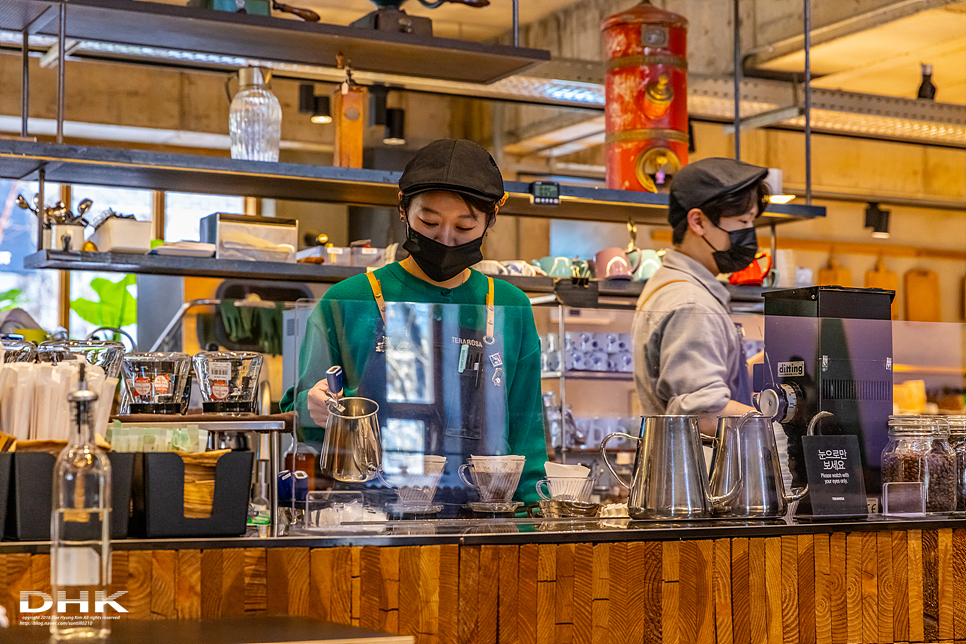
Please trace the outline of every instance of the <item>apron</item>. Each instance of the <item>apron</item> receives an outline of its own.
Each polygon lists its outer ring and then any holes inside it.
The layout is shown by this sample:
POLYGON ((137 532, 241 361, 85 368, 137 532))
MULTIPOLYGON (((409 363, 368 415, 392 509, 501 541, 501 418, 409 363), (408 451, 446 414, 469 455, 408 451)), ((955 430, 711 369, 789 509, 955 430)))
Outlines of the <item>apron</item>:
POLYGON ((508 453, 505 355, 502 334, 495 333, 504 315, 494 307, 494 282, 487 277, 489 287, 485 306, 397 302, 385 303, 378 280, 373 273, 366 273, 382 319, 381 333, 377 330, 373 350, 360 379, 357 395, 373 398, 380 404, 379 417, 382 430, 383 466, 387 473, 398 467, 422 467, 422 454, 446 456, 447 460, 434 502, 461 505, 476 499, 476 492, 460 482, 457 470, 472 455, 503 455, 508 453))

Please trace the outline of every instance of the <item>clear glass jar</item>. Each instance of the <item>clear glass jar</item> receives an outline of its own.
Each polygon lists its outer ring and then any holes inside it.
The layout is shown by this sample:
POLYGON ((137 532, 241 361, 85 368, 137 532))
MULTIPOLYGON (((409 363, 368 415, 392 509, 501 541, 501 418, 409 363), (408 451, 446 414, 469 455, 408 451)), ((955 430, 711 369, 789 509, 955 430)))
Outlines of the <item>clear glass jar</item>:
POLYGON ((956 510, 961 511, 966 510, 966 415, 951 415, 946 417, 949 427, 949 442, 956 455, 956 483, 957 501, 956 510))
POLYGON ((926 486, 926 512, 946 512, 955 510, 957 502, 956 495, 957 470, 956 465, 956 454, 949 442, 949 426, 943 418, 920 416, 889 416, 889 440, 882 453, 882 484, 896 482, 922 482, 926 486))
POLYGON ((250 67, 239 70, 239 90, 231 102, 229 124, 231 147, 231 158, 236 159, 277 162, 279 157, 282 113, 279 102, 269 88, 270 71, 262 68, 250 67))

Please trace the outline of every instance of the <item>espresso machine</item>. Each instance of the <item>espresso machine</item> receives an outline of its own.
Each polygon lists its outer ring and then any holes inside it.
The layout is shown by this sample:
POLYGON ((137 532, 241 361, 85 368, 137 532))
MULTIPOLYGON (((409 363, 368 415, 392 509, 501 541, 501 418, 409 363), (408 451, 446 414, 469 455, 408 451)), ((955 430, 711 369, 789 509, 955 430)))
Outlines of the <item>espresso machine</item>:
MULTIPOLYGON (((879 497, 881 492, 880 458, 887 441, 888 420, 893 408, 892 393, 893 382, 891 302, 895 295, 893 291, 832 286, 818 286, 765 293, 765 361, 754 368, 754 390, 759 393, 757 401, 760 411, 781 424, 788 438, 788 455, 793 487, 802 487, 807 483, 802 440, 811 418, 822 411, 833 414, 818 424, 818 434, 852 434, 858 437, 867 497, 879 497)), ((807 500, 799 505, 799 514, 811 514, 807 500)))

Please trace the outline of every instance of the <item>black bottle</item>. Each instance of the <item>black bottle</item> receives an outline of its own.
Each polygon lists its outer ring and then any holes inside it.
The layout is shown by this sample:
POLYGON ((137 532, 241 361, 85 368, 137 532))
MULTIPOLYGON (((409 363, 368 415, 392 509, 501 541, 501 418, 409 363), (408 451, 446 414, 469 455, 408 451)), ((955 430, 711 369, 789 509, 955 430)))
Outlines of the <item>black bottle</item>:
POLYGON ((932 81, 932 73, 933 69, 931 64, 921 63, 922 80, 918 89, 917 98, 929 100, 935 100, 935 96, 937 89, 935 85, 932 81))

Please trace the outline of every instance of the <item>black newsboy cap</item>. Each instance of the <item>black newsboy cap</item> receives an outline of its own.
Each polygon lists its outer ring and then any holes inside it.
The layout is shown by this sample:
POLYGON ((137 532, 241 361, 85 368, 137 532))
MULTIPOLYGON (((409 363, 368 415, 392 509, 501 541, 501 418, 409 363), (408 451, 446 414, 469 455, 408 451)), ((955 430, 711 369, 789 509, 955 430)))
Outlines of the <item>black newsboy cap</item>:
POLYGON ((496 163, 490 154, 476 143, 463 139, 442 139, 433 142, 419 150, 406 166, 399 180, 398 186, 406 197, 424 192, 438 190, 455 192, 487 200, 500 201, 505 194, 502 176, 496 163))
POLYGON ((671 184, 668 220, 672 228, 687 218, 687 214, 691 209, 699 208, 717 198, 735 193, 753 186, 766 177, 768 169, 728 158, 713 157, 700 160, 685 166, 674 177, 671 184))

